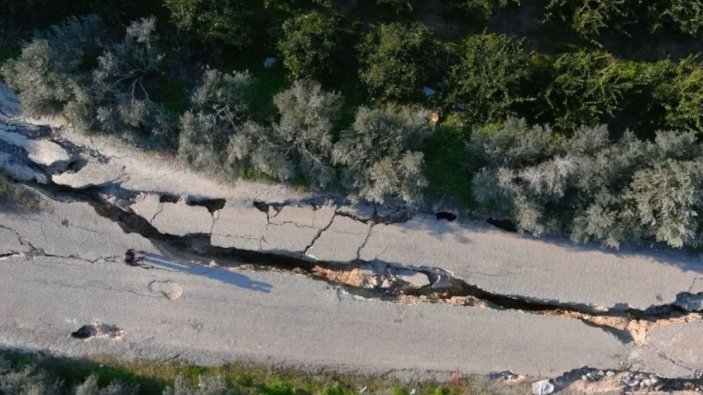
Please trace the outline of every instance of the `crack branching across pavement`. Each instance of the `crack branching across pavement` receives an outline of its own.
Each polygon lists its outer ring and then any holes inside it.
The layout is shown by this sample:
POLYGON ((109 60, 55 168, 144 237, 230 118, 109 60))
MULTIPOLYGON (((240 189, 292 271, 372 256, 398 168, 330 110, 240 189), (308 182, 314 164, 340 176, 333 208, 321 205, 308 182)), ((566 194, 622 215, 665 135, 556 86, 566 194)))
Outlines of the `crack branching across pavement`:
MULTIPOLYGON (((303 253, 295 255, 213 246, 209 234, 194 234, 178 236, 161 233, 146 219, 115 203, 115 197, 122 199, 134 198, 137 193, 123 190, 114 185, 75 190, 64 186, 52 185, 26 184, 62 201, 71 199, 89 203, 98 214, 116 223, 127 233, 137 233, 151 240, 195 256, 203 262, 216 261, 223 266, 249 264, 258 269, 271 269, 302 273, 340 287, 356 297, 402 303, 439 303, 497 309, 517 310, 533 314, 556 316, 579 320, 585 324, 603 329, 625 343, 645 344, 648 332, 659 326, 701 320, 703 315, 697 312, 688 312, 673 304, 653 306, 644 310, 636 309, 603 308, 574 302, 548 301, 533 299, 517 295, 503 295, 486 291, 440 268, 428 267, 410 267, 382 261, 365 261, 358 259, 347 262, 329 262, 314 260, 303 253)), ((267 213, 271 205, 256 201, 256 208, 267 213)), ((269 222, 287 205, 278 203, 274 216, 266 216, 269 222)), ((331 219, 318 233, 311 244, 333 223, 331 219)), ((372 226, 374 221, 358 218, 372 226)), ((335 212, 333 219, 341 214, 335 212)), ((221 208, 223 203, 218 202, 217 206, 221 208)))

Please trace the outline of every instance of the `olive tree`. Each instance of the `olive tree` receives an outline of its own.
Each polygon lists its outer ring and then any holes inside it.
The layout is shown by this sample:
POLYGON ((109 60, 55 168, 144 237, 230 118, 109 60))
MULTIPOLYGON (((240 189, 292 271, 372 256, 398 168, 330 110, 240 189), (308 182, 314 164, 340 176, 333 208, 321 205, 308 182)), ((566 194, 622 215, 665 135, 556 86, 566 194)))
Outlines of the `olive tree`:
POLYGON ((660 27, 670 29, 689 36, 698 37, 703 29, 703 0, 665 0, 660 2, 659 7, 652 7, 655 26, 651 27, 655 30, 660 27))
POLYGON ((164 5, 170 13, 173 23, 181 30, 195 36, 202 42, 213 46, 226 45, 241 49, 248 47, 253 43, 255 32, 259 29, 257 16, 262 14, 263 3, 259 0, 164 0, 164 5))
POLYGON ((631 194, 639 221, 657 241, 666 243, 673 247, 681 248, 685 245, 698 245, 702 239, 700 232, 701 219, 700 215, 703 211, 703 162, 700 158, 695 161, 680 161, 673 159, 655 162, 651 168, 643 169, 634 174, 631 185, 631 194))
POLYGON ((338 31, 338 23, 335 18, 316 11, 312 11, 290 18, 283 23, 283 34, 278 43, 278 48, 282 55, 284 65, 294 79, 311 78, 318 78, 327 74, 331 71, 333 54, 336 48, 339 35, 338 31))
POLYGON ((285 153, 290 162, 296 164, 297 172, 308 180, 310 186, 322 188, 330 185, 336 179, 336 173, 331 162, 334 122, 339 118, 342 101, 342 97, 337 93, 324 91, 318 83, 312 82, 296 81, 290 88, 274 97, 274 102, 280 115, 280 119, 278 123, 272 126, 273 139, 282 141, 285 147, 285 153))
POLYGON ((10 87, 19 91, 24 110, 30 115, 37 116, 58 114, 64 111, 64 107, 75 98, 79 86, 89 84, 90 76, 85 65, 93 62, 104 46, 103 39, 104 26, 100 18, 94 15, 81 17, 72 17, 61 24, 52 26, 48 30, 37 33, 32 41, 24 47, 19 58, 7 62, 2 69, 2 75, 10 87))
POLYGON ((191 98, 191 109, 181 117, 181 129, 179 139, 179 155, 187 162, 197 168, 206 168, 219 171, 227 156, 227 146, 231 137, 247 120, 249 115, 248 98, 248 92, 251 87, 253 80, 248 73, 224 73, 213 69, 205 70, 202 82, 195 90, 191 98))
POLYGON ((607 127, 579 127, 571 137, 555 136, 547 129, 538 126, 530 127, 523 120, 507 122, 503 130, 492 133, 476 133, 470 146, 474 152, 479 152, 483 167, 474 179, 474 191, 478 201, 499 209, 516 221, 518 228, 539 235, 544 233, 566 231, 575 242, 597 241, 609 247, 617 247, 625 240, 651 239, 675 247, 698 245, 700 221, 698 214, 702 207, 703 189, 701 179, 703 149, 692 132, 658 132, 654 142, 642 141, 629 132, 616 141, 609 140, 607 127), (526 138, 517 137, 521 129, 526 138))
POLYGON ((400 100, 412 98, 419 96, 422 85, 427 83, 431 77, 437 60, 438 45, 433 33, 428 27, 420 23, 402 24, 398 23, 380 25, 366 35, 360 46, 360 77, 373 97, 384 100, 400 100))
POLYGON ((451 3, 471 18, 477 20, 484 20, 490 17, 505 8, 511 3, 519 3, 519 0, 458 0, 451 3))
POLYGON ((398 199, 410 203, 419 203, 422 199, 422 191, 427 185, 427 181, 423 174, 423 153, 419 151, 425 138, 430 134, 426 112, 403 108, 398 113, 361 107, 351 128, 342 132, 339 143, 335 144, 332 157, 335 163, 342 166, 342 181, 351 193, 351 197, 355 199, 359 198, 378 203, 383 203, 389 200, 398 199))
POLYGON ((413 12, 422 0, 376 0, 376 3, 381 6, 388 7, 396 13, 413 12))
POLYGON ((175 123, 172 115, 152 99, 153 91, 159 86, 161 74, 160 67, 164 56, 158 45, 158 37, 156 33, 156 20, 152 17, 136 20, 127 27, 124 39, 107 50, 98 60, 98 66, 93 72, 93 83, 92 88, 96 104, 96 118, 101 129, 105 131, 126 135, 135 134, 142 134, 159 139, 162 143, 172 144, 175 137, 175 123))
POLYGON ((661 84, 655 89, 654 97, 666 110, 666 122, 669 127, 681 129, 692 129, 703 132, 703 67, 698 56, 690 56, 673 63, 669 60, 663 61, 666 65, 665 72, 667 78, 662 79, 661 84))
POLYGON ((521 91, 521 84, 529 77, 530 71, 529 53, 523 48, 523 41, 500 34, 480 34, 470 36, 463 41, 458 51, 459 61, 451 70, 449 80, 449 100, 452 104, 460 106, 464 111, 465 117, 470 125, 478 125, 490 122, 500 122, 509 116, 513 114, 512 105, 525 100, 521 91))
POLYGON ((555 126, 566 131, 574 130, 580 125, 595 125, 601 123, 606 116, 611 116, 622 107, 623 97, 631 86, 631 82, 622 75, 617 62, 611 55, 604 52, 595 52, 580 51, 572 53, 566 53, 557 58, 553 65, 553 79, 544 93, 545 99, 550 110, 553 114, 555 126))
POLYGON ((632 19, 634 10, 626 0, 601 0, 597 1, 587 0, 549 0, 545 9, 545 15, 547 20, 556 20, 570 24, 571 28, 585 39, 594 40, 606 29, 618 30, 622 30, 625 23, 632 19))

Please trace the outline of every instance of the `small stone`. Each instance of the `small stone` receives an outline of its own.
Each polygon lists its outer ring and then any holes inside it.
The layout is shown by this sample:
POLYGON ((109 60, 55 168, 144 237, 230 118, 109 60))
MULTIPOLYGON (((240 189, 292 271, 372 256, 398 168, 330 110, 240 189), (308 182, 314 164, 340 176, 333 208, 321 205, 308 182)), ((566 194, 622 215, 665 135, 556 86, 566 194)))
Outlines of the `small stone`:
POLYGON ((160 294, 164 297, 169 300, 176 300, 180 298, 183 294, 183 290, 181 286, 176 282, 168 280, 166 281, 152 281, 148 287, 150 291, 156 293, 160 294))
POLYGON ((116 326, 102 323, 93 323, 95 324, 84 325, 70 335, 74 338, 81 339, 89 339, 94 337, 99 338, 110 338, 118 340, 124 338, 124 331, 116 326))
POLYGON ((427 275, 421 272, 410 270, 402 270, 397 275, 398 279, 405 282, 409 284, 414 288, 421 288, 430 285, 430 281, 427 275))
POLYGON ((532 393, 535 395, 546 395, 551 394, 554 390, 554 385, 549 382, 549 380, 542 380, 536 382, 532 384, 532 393))
POLYGON ((606 374, 607 377, 613 377, 615 374, 615 372, 611 371, 607 371, 606 374))

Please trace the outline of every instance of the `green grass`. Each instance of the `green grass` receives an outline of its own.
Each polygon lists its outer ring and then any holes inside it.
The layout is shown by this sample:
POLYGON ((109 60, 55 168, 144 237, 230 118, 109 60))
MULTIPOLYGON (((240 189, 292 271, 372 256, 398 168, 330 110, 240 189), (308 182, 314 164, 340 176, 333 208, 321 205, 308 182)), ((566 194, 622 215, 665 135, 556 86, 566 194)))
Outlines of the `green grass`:
POLYGON ((162 105, 168 110, 175 114, 181 114, 187 111, 190 105, 189 99, 191 86, 188 84, 182 81, 174 79, 166 79, 162 85, 154 92, 153 97, 154 100, 162 105))
POLYGON ((459 386, 428 381, 404 382, 394 379, 354 375, 325 371, 312 374, 290 369, 268 367, 252 364, 233 364, 217 367, 207 367, 180 364, 175 362, 164 363, 152 362, 119 363, 110 358, 76 359, 54 357, 48 355, 6 350, 0 350, 0 387, 14 375, 24 372, 26 383, 52 383, 59 382, 64 393, 74 393, 70 390, 84 382, 91 376, 95 376, 100 387, 122 382, 126 386, 139 386, 138 394, 161 394, 166 388, 176 386, 177 379, 181 378, 180 388, 196 388, 201 379, 205 382, 216 377, 233 393, 242 394, 283 395, 311 394, 328 395, 345 395, 358 394, 362 387, 367 394, 394 394, 440 395, 516 393, 524 392, 524 388, 518 389, 489 382, 482 378, 468 378, 465 384, 459 386))
POLYGON ((279 59, 277 63, 272 67, 267 69, 260 65, 259 68, 251 70, 252 76, 256 79, 250 91, 250 108, 252 117, 255 121, 265 123, 275 118, 277 114, 273 101, 274 96, 289 87, 290 83, 286 75, 286 72, 279 59))
POLYGON ((426 201, 430 203, 440 202, 446 206, 453 208, 470 210, 477 207, 472 192, 472 174, 466 168, 467 155, 466 154, 464 134, 460 125, 455 118, 451 117, 448 120, 437 126, 432 136, 427 142, 424 150, 426 167, 426 176, 430 182, 425 194, 426 201))

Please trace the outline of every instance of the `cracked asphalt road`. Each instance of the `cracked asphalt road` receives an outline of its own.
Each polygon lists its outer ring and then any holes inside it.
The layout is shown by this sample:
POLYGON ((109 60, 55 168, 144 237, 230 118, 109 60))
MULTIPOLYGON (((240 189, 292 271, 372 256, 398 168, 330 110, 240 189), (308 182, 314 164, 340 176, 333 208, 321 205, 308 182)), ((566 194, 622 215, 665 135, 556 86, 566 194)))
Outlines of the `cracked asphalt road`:
MULTIPOLYGON (((703 368, 703 362, 695 351, 703 348, 703 325, 698 322, 678 322, 652 329, 637 342, 626 343, 608 332, 568 316, 531 314, 518 310, 422 303, 415 305, 357 298, 330 284, 290 272, 232 270, 191 261, 185 253, 170 253, 137 233, 127 233, 84 201, 58 201, 44 196, 42 210, 27 212, 0 211, 0 345, 45 350, 76 356, 104 352, 121 358, 182 359, 201 364, 217 364, 235 359, 274 361, 306 366, 341 367, 377 373, 395 369, 454 371, 483 374, 506 370, 537 377, 553 377, 582 366, 606 369, 627 368, 669 377, 695 377, 703 368), (117 326, 125 332, 121 340, 102 339, 76 340, 68 336, 82 325, 99 322, 117 326), (128 247, 144 251, 145 261, 141 268, 124 265, 121 258, 128 247)), ((72 147, 85 145, 92 165, 77 171, 76 176, 55 179, 80 179, 80 185, 101 185, 100 195, 119 208, 134 211, 162 233, 177 236, 204 236, 214 246, 255 251, 275 251, 303 257, 344 261, 379 259, 402 266, 429 266, 444 269, 460 279, 499 295, 610 310, 647 307, 671 303, 680 291, 700 292, 703 269, 699 255, 661 251, 628 251, 613 253, 589 247, 575 247, 558 240, 540 241, 475 224, 437 221, 428 215, 379 221, 376 210, 340 206, 304 203, 320 197, 293 191, 284 187, 243 182, 233 186, 222 185, 170 163, 168 158, 155 158, 108 139, 68 134, 72 147), (212 213, 201 206, 172 201, 173 196, 226 199, 226 205, 212 213), (104 184, 105 172, 100 163, 121 169, 120 182, 104 184), (129 196, 121 195, 147 193, 143 213, 129 196), (97 171, 99 182, 93 182, 89 171, 97 171)), ((35 163, 34 172, 48 171, 35 163)))

